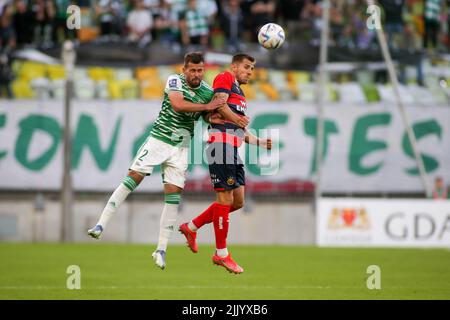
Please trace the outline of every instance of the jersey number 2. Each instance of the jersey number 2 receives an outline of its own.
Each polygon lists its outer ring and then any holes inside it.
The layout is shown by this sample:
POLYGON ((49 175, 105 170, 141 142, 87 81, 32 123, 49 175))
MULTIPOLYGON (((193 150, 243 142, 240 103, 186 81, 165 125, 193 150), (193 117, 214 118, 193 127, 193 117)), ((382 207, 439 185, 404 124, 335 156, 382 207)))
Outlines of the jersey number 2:
POLYGON ((148 150, 146 148, 145 150, 144 148, 143 153, 138 159, 141 161, 143 161, 143 157, 144 157, 148 154, 148 150))

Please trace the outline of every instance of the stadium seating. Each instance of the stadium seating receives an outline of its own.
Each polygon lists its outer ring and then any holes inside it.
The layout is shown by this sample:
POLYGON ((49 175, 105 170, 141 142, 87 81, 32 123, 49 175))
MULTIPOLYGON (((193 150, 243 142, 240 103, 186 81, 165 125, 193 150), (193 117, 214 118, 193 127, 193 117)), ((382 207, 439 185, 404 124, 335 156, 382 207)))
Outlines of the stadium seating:
MULTIPOLYGON (((76 67, 73 74, 75 86, 75 98, 80 99, 153 99, 160 100, 168 75, 181 72, 183 65, 176 65, 146 66, 131 68, 91 67, 76 67)), ((257 68, 252 79, 248 85, 242 87, 248 100, 265 101, 289 101, 296 100, 306 103, 314 103, 316 99, 316 84, 313 73, 304 71, 257 68)), ((384 84, 375 83, 374 72, 363 70, 352 73, 344 72, 334 75, 328 80, 325 101, 329 103, 346 103, 367 104, 379 102, 395 103, 396 99, 390 84, 384 84)), ((41 98, 46 99, 61 99, 64 95, 64 81, 65 71, 61 65, 48 65, 26 61, 15 61, 13 67, 16 77, 12 84, 13 93, 16 98, 23 99, 41 98)), ((417 103, 426 105, 432 103, 447 105, 450 94, 450 74, 441 73, 449 68, 442 68, 437 62, 433 65, 429 62, 424 64, 425 80, 426 88, 416 84, 416 67, 405 67, 405 76, 408 85, 400 85, 399 90, 404 103, 417 103)), ((207 65, 204 80, 211 84, 217 74, 225 70, 225 66, 207 65)), ((447 66, 449 62, 438 62, 447 66)))
POLYGON ((75 95, 76 98, 83 100, 88 100, 93 99, 96 97, 95 92, 95 81, 91 79, 87 78, 82 78, 84 79, 79 79, 78 81, 74 81, 75 95))
POLYGON ((43 77, 32 79, 30 83, 32 88, 36 94, 36 98, 44 100, 46 99, 50 99, 51 95, 52 88, 51 84, 52 84, 50 80, 49 79, 44 77, 43 77))
POLYGON ((256 90, 252 82, 248 84, 249 85, 243 86, 242 90, 243 89, 245 95, 248 100, 254 100, 256 97, 256 90))
POLYGON ((35 98, 35 93, 31 87, 31 85, 29 81, 25 80, 17 79, 19 80, 15 80, 12 84, 12 89, 14 96, 18 99, 30 99, 35 98))
POLYGON ((97 81, 95 85, 95 95, 100 99, 109 99, 110 95, 110 92, 108 88, 108 82, 105 80, 101 80, 103 81, 97 81))
POLYGON ((64 98, 65 90, 64 92, 65 87, 65 83, 64 79, 54 79, 51 84, 53 91, 53 97, 54 99, 58 99, 60 100, 64 98))
POLYGON ((47 68, 48 76, 51 80, 64 79, 65 75, 65 71, 62 65, 48 65, 47 68))

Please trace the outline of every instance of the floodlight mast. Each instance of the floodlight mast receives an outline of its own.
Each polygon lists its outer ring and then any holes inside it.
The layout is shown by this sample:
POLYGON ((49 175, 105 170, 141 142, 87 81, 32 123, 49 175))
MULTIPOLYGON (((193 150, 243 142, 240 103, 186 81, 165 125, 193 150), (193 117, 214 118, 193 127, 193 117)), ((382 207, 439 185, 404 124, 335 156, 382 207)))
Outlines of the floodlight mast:
POLYGON ((329 16, 330 0, 324 0, 323 2, 321 35, 320 48, 319 72, 318 72, 316 96, 317 108, 317 127, 315 156, 316 160, 316 177, 314 193, 315 197, 313 213, 317 211, 318 205, 322 192, 321 178, 322 176, 322 161, 323 147, 324 125, 324 95, 326 83, 326 77, 327 73, 326 68, 328 56, 329 21, 329 16))
POLYGON ((73 42, 69 40, 66 40, 63 45, 62 54, 62 59, 65 70, 65 88, 64 111, 64 125, 63 136, 64 144, 63 167, 62 198, 61 240, 64 242, 71 242, 74 240, 73 235, 73 192, 71 170, 72 141, 70 124, 71 122, 71 102, 73 91, 73 71, 76 59, 76 54, 73 42))

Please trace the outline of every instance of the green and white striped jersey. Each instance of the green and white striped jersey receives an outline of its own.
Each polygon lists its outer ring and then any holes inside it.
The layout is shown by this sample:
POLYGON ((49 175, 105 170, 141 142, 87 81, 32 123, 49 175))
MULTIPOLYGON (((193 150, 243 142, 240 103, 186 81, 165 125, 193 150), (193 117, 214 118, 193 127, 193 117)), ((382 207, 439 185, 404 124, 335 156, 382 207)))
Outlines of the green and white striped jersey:
POLYGON ((161 110, 151 130, 150 135, 155 138, 174 146, 187 146, 194 133, 195 122, 201 116, 201 112, 175 112, 168 97, 169 92, 174 91, 182 92, 185 100, 194 103, 206 104, 210 102, 214 94, 213 89, 206 82, 202 81, 200 85, 196 88, 191 88, 187 83, 184 74, 175 74, 168 77, 164 93, 164 97, 161 110))

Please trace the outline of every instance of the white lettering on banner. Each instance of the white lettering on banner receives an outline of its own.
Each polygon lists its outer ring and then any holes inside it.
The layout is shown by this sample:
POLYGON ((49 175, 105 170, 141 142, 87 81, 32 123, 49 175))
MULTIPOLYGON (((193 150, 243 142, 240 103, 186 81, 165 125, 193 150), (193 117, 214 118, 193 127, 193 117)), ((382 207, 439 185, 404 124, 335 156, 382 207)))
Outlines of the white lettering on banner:
POLYGON ((434 247, 450 247, 450 200, 416 199, 366 199, 344 198, 322 198, 319 202, 317 216, 317 244, 324 246, 381 246, 434 247), (364 219, 368 220, 367 228, 361 228, 360 218, 356 213, 364 208, 364 219), (342 221, 339 228, 335 228, 336 221, 342 221))
MULTIPOLYGON (((423 192, 412 150, 400 116, 388 106, 374 104, 366 108, 358 106, 326 106, 323 145, 323 168, 322 179, 324 192, 423 192)), ((112 191, 125 174, 127 167, 146 138, 153 122, 157 117, 161 107, 158 101, 129 101, 74 101, 72 122, 73 138, 72 170, 75 191, 112 191)), ((37 101, 0 101, 0 189, 24 189, 59 190, 61 186, 63 147, 61 133, 63 117, 60 101, 51 100, 44 103, 37 101)), ((315 150, 317 146, 317 120, 315 107, 311 105, 301 105, 297 102, 276 103, 258 102, 257 108, 250 107, 247 111, 251 120, 250 129, 255 129, 253 133, 272 138, 273 149, 269 151, 255 146, 242 146, 239 151, 246 164, 246 175, 249 180, 277 182, 296 180, 306 182, 315 182, 315 150)), ((422 108, 408 106, 408 112, 429 179, 439 176, 450 182, 450 108, 429 107, 425 114, 422 108)), ((190 163, 187 179, 201 180, 208 177, 208 167, 204 159, 204 146, 207 136, 204 125, 203 132, 199 122, 195 128, 195 134, 191 144, 190 163)), ((156 168, 153 174, 145 179, 136 191, 162 191, 160 169, 156 168)), ((358 212, 354 228, 368 226, 358 212)), ((419 228, 424 228, 426 218, 419 216, 419 228)), ((426 231, 419 229, 419 236, 426 237, 426 231)), ((436 224, 435 234, 443 227, 436 224)), ((401 230, 394 235, 402 235, 401 230)))

